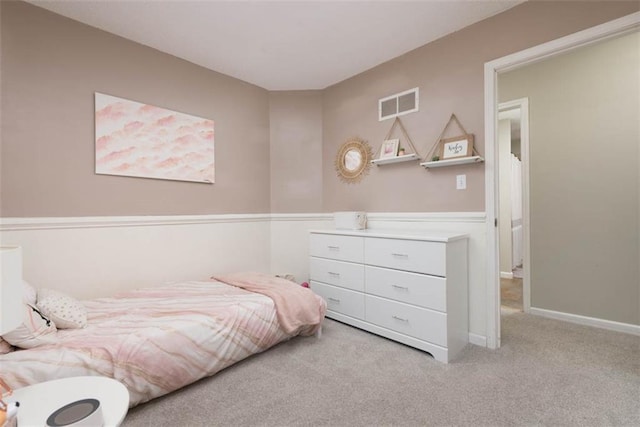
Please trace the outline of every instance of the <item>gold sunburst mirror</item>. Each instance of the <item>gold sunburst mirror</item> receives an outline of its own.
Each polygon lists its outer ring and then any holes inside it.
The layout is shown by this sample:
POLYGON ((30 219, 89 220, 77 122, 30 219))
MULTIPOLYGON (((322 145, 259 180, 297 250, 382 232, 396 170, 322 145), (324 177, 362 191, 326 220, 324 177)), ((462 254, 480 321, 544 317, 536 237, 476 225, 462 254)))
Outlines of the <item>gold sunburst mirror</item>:
POLYGON ((335 167, 338 175, 341 180, 348 183, 358 183, 368 172, 370 167, 370 163, 373 155, 372 150, 367 142, 359 138, 351 138, 342 144, 336 156, 335 163, 335 167))

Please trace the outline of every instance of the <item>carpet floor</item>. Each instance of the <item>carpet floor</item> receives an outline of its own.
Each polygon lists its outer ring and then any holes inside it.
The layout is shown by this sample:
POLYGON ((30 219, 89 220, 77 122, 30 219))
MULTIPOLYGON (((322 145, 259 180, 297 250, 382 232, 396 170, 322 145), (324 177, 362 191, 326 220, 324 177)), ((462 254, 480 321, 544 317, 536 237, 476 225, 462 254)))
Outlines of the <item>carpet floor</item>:
POLYGON ((640 337, 543 318, 507 309, 502 315, 502 347, 495 351, 469 344, 458 359, 449 364, 439 363, 425 353, 329 319, 325 323, 322 338, 295 338, 263 353, 249 358, 211 377, 130 410, 123 427, 149 426, 526 426, 640 426, 640 337))

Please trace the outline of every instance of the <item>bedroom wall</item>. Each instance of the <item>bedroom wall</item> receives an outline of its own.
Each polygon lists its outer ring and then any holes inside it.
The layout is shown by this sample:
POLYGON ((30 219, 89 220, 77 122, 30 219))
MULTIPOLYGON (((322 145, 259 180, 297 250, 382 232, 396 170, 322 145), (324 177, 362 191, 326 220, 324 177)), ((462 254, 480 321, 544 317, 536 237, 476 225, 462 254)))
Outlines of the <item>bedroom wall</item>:
MULTIPOLYGON (((484 126, 483 67, 486 62, 640 10, 639 2, 587 1, 556 2, 528 1, 509 10, 428 44, 363 73, 323 90, 323 207, 326 212, 342 210, 361 210, 377 212, 449 212, 484 211, 484 164, 468 165, 426 170, 414 162, 373 167, 369 176, 357 185, 346 185, 340 182, 333 168, 333 160, 341 143, 351 136, 358 136, 369 141, 374 149, 378 148, 391 126, 393 120, 377 121, 377 99, 415 87, 420 87, 419 112, 400 117, 421 156, 425 156, 441 132, 451 114, 455 113, 467 131, 474 134, 478 151, 484 156, 484 126), (455 180, 457 174, 467 174, 467 190, 456 190, 455 180)), ((462 133, 454 127, 453 136, 462 133)))
MULTIPOLYGON (((428 172, 414 163, 372 168, 371 175, 358 185, 339 184, 332 164, 338 145, 350 136, 361 136, 377 148, 392 122, 377 122, 377 98, 420 85, 422 111, 402 118, 416 146, 424 155, 454 111, 483 150, 483 62, 632 12, 639 8, 635 2, 526 3, 500 15, 446 37, 321 92, 321 112, 314 96, 294 93, 270 94, 263 90, 28 5, 2 3, 2 36, 10 32, 4 11, 13 10, 13 16, 37 24, 35 29, 11 24, 12 44, 2 43, 2 71, 6 70, 5 59, 52 68, 48 73, 25 70, 26 76, 12 76, 20 82, 10 101, 3 96, 2 108, 16 108, 11 122, 3 119, 0 137, 12 136, 11 159, 5 161, 3 142, 1 167, 10 162, 46 169, 32 178, 19 171, 0 175, 4 201, 4 185, 13 192, 10 199, 17 207, 1 211, 0 239, 28 244, 27 277, 39 286, 69 289, 81 296, 104 295, 120 288, 209 275, 214 268, 269 269, 275 273, 294 273, 301 281, 308 278, 308 228, 331 226, 330 211, 356 209, 369 211, 370 226, 457 230, 470 232, 470 329, 473 342, 482 345, 486 327, 484 164, 428 172), (142 94, 135 98, 128 93, 110 93, 216 119, 217 183, 212 186, 164 181, 93 176, 93 92, 98 89, 85 88, 80 96, 76 93, 74 78, 84 87, 91 71, 101 76, 94 84, 105 83, 142 94), (313 142, 296 148, 311 156, 321 131, 321 156, 304 165, 307 170, 321 169, 321 195, 301 203, 274 183, 302 177, 302 168, 283 169, 268 157, 286 152, 288 140, 313 142), (39 105, 41 93, 50 90, 66 104, 83 97, 83 105, 49 120, 39 105), (271 121, 291 124, 310 123, 309 134, 292 138, 295 132, 271 133, 271 121), (107 54, 119 59, 123 68, 111 67, 105 73, 82 61, 82 55, 104 66, 107 54), (297 117, 275 119, 286 109, 285 100, 303 108, 297 117), (44 32, 50 25, 65 43, 43 50, 38 44, 57 40, 44 32), (455 191, 455 174, 467 173, 468 190, 455 191), (51 140, 69 149, 63 152, 49 151, 42 139, 51 140), (32 129, 24 124, 33 109, 42 123, 32 129), (85 46, 93 40, 108 49, 98 52, 85 46), (44 163, 47 157, 64 167, 57 169, 44 163), (112 185, 96 184, 98 178, 115 180, 112 185), (194 222, 181 216, 205 213, 194 222), (158 222, 146 219, 146 214, 163 216, 158 222), (222 167, 233 182, 221 181, 222 167), (135 215, 122 221, 112 215, 135 215), (212 96, 202 97, 202 84, 212 96), (60 216, 60 224, 53 220, 42 216, 60 216), (73 123, 82 117, 91 125, 73 123), (126 80, 145 75, 130 84, 126 80), (88 183, 76 183, 78 175, 88 183), (10 221, 9 216, 27 217, 10 221), (271 211, 271 215, 250 214, 271 211), (70 269, 76 262, 82 269, 70 269), (322 129, 314 127, 321 119, 322 129)), ((3 74, 2 88, 9 86, 3 74)))
POLYGON ((24 217, 203 214, 222 213, 264 213, 270 210, 269 94, 266 90, 55 14, 24 2, 2 1, 2 71, 2 167, 0 176, 2 197, 1 217, 24 217), (215 120, 216 183, 212 185, 195 183, 98 175, 94 174, 94 95, 97 91, 215 120))
POLYGON ((110 295, 118 291, 187 279, 203 279, 220 272, 270 269, 270 193, 269 96, 268 91, 60 16, 23 2, 1 1, 1 61, 0 192, 0 243, 23 246, 24 277, 36 287, 62 290, 82 299, 110 295), (214 185, 173 181, 94 175, 94 95, 97 91, 215 120, 216 181, 214 185))
POLYGON ((270 140, 271 213, 322 212, 322 192, 322 91, 276 91, 269 94, 270 140))
POLYGON ((640 32, 635 32, 500 75, 498 79, 499 102, 525 97, 529 98, 530 144, 531 304, 532 308, 579 315, 640 326, 640 276, 637 262, 640 250, 639 201, 640 164, 638 158, 640 147, 640 32))
MULTIPOLYGON (((637 2, 589 1, 558 2, 529 1, 509 10, 428 44, 363 73, 323 90, 323 207, 325 212, 348 210, 362 210, 375 213, 388 212, 393 220, 380 222, 386 226, 396 223, 405 228, 445 229, 453 226, 470 234, 469 304, 470 340, 481 345, 487 331, 486 241, 485 229, 471 220, 457 220, 457 213, 485 212, 484 164, 458 166, 426 170, 411 162, 372 167, 370 174, 357 185, 346 185, 338 179, 333 168, 333 162, 340 144, 353 135, 367 140, 377 150, 392 124, 392 120, 377 121, 377 99, 415 87, 420 87, 419 112, 405 115, 401 119, 420 155, 425 156, 440 134, 451 114, 455 113, 467 131, 474 134, 477 150, 484 156, 484 63, 638 11, 640 6, 637 2), (402 212, 409 214, 423 212, 428 217, 423 220, 402 222, 402 212), (467 190, 456 190, 456 177, 460 174, 466 174, 467 190), (431 220, 433 214, 442 213, 447 221, 431 220)), ((445 136, 456 136, 461 132, 453 127, 445 136)))

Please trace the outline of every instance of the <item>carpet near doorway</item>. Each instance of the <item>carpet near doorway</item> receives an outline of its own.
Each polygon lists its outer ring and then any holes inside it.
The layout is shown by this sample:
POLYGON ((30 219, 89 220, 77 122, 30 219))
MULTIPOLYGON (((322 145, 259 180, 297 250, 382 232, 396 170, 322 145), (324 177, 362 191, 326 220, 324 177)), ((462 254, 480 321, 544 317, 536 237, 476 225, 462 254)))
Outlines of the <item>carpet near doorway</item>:
POLYGON ((178 391, 131 409, 123 427, 148 426, 517 426, 529 425, 552 426, 640 426, 640 337, 583 326, 506 310, 502 318, 502 347, 496 351, 469 344, 458 359, 449 364, 438 363, 426 353, 328 319, 321 338, 295 338, 261 354, 249 358, 217 374, 178 391))

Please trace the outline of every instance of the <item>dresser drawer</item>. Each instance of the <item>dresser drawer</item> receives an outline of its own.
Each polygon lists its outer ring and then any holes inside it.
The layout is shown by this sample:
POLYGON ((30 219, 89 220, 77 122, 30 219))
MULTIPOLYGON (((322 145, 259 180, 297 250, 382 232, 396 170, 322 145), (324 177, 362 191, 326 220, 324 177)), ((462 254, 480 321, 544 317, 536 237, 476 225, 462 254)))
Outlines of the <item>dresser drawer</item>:
POLYGON ((447 315, 443 313, 434 311, 405 304, 400 302, 392 301, 374 296, 365 295, 365 303, 366 321, 391 330, 438 345, 445 347, 447 346, 447 315))
POLYGON ((372 265, 428 274, 444 277, 446 273, 446 244, 439 242, 412 240, 387 239, 383 238, 367 238, 365 241, 365 263, 372 265))
POLYGON ((365 277, 364 270, 364 265, 332 260, 323 258, 312 257, 310 261, 310 276, 311 280, 317 281, 333 285, 358 291, 364 291, 364 281, 365 277))
POLYGON ((310 256, 362 263, 364 259, 364 238, 355 236, 341 236, 326 234, 320 234, 312 233, 310 236, 310 256))
POLYGON ((400 271, 391 269, 367 266, 365 269, 365 290, 367 294, 371 294, 443 312, 446 312, 446 279, 441 277, 427 275, 400 271))
POLYGON ((349 290, 333 286, 311 281, 310 288, 317 294, 324 298, 327 303, 327 309, 336 312, 359 319, 364 320, 365 307, 364 294, 362 293, 349 290))

